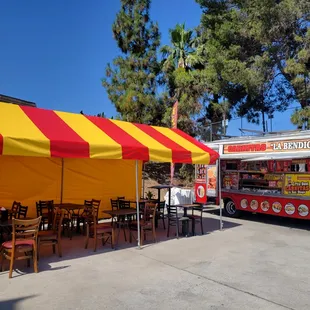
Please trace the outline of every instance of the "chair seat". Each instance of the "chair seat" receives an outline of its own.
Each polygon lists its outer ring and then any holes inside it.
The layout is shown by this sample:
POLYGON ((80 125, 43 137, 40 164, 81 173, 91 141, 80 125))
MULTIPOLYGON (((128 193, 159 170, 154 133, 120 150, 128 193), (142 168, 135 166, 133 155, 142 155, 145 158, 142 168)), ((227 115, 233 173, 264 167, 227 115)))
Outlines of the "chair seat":
MULTIPOLYGON (((141 227, 148 227, 152 228, 152 224, 153 223, 149 222, 143 220, 140 220, 139 222, 141 227)), ((136 227, 137 225, 137 221, 131 221, 130 223, 130 227, 136 227)))
POLYGON ((57 234, 52 230, 47 230, 45 231, 39 231, 38 234, 38 238, 41 240, 53 240, 57 239, 57 234))
MULTIPOLYGON (((97 227, 97 231, 96 229, 97 234, 110 233, 112 233, 112 227, 110 223, 100 223, 96 225, 97 227)), ((91 231, 92 233, 94 229, 94 228, 92 226, 91 231)))
POLYGON ((188 215, 188 219, 189 218, 193 220, 200 220, 201 218, 201 216, 199 215, 188 215))
MULTIPOLYGON (((19 240, 15 241, 15 247, 19 249, 24 247, 26 248, 33 247, 34 243, 34 240, 30 240, 24 239, 26 240, 19 240)), ((2 244, 2 247, 5 249, 12 249, 13 245, 13 242, 11 241, 7 241, 2 244)))

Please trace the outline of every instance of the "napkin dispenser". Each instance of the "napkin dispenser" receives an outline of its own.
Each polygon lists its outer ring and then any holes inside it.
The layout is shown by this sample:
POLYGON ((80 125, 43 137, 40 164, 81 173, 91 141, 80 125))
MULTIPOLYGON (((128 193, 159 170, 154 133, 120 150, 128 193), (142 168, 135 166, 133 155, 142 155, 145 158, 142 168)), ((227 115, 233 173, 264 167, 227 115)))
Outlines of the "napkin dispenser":
POLYGON ((3 222, 8 220, 8 210, 4 208, 1 208, 0 213, 1 221, 3 222))

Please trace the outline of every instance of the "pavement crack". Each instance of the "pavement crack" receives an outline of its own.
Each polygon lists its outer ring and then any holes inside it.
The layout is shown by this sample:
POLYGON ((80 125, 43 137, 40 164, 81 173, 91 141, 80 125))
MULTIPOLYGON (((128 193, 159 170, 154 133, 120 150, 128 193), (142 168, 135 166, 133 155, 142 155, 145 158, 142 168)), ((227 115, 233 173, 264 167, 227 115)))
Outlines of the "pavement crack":
POLYGON ((254 293, 241 289, 235 287, 220 281, 201 275, 190 271, 183 268, 178 267, 165 262, 146 255, 141 253, 138 254, 143 256, 145 256, 144 257, 160 263, 175 269, 181 271, 188 273, 197 277, 202 278, 209 281, 217 284, 234 290, 251 296, 265 301, 272 304, 279 306, 285 309, 292 310, 297 310, 295 309, 290 307, 279 303, 274 301, 267 298, 265 298, 254 293))

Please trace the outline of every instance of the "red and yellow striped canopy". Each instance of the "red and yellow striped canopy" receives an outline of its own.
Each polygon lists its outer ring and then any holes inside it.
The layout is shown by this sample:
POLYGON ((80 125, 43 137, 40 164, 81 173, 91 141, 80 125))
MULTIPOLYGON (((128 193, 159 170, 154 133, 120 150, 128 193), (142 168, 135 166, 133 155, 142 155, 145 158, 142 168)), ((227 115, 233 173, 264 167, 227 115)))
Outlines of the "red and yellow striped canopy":
POLYGON ((0 155, 12 155, 46 157, 77 158, 118 159, 125 159, 149 161, 210 164, 215 162, 218 157, 217 153, 180 130, 151 126, 76 114, 42 109, 3 103, 0 103, 0 155))

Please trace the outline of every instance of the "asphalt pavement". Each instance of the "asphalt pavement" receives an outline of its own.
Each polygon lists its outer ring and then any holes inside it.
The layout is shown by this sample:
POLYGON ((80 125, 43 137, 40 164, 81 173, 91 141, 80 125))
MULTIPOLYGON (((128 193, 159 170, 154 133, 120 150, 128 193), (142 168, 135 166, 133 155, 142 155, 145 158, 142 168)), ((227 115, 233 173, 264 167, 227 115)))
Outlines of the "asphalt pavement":
POLYGON ((84 249, 84 237, 74 236, 71 241, 65 237, 63 244, 63 258, 58 258, 47 247, 41 257, 39 265, 40 272, 36 275, 31 268, 25 267, 25 262, 17 262, 18 272, 14 272, 13 278, 9 280, 7 271, 0 273, 0 309, 116 309, 273 309, 310 309, 310 237, 309 224, 305 222, 251 215, 238 219, 224 218, 224 231, 219 231, 219 214, 207 213, 204 220, 206 235, 177 239, 173 235, 168 240, 162 227, 158 233, 158 242, 154 244, 150 241, 140 251, 132 244, 121 242, 121 248, 115 251, 110 249, 108 245, 100 246, 95 254, 92 250, 92 241, 88 250, 84 249))

